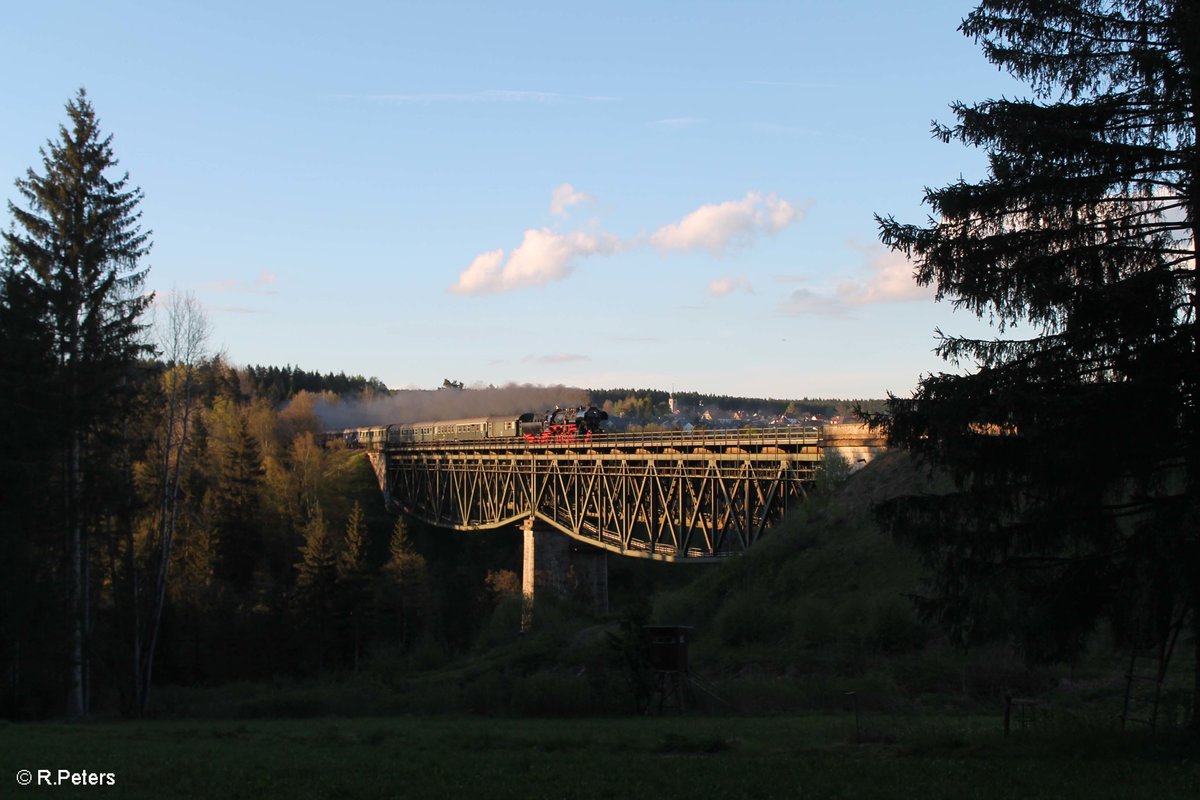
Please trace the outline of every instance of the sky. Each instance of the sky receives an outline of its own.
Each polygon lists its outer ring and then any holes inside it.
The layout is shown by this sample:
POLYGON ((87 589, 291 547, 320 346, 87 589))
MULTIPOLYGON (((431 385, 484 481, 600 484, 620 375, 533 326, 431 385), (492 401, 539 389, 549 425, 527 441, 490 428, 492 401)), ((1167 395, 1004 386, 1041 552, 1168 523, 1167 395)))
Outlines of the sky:
POLYGON ((922 224, 924 188, 985 175, 983 153, 930 138, 931 120, 951 121, 950 102, 1029 94, 955 29, 972 6, 963 2, 609 2, 600 4, 461 2, 42 2, 5 3, 0 20, 0 181, 10 202, 19 199, 11 181, 40 164, 39 148, 56 135, 68 100, 84 86, 122 166, 143 192, 143 226, 153 231, 147 289, 194 294, 213 324, 212 346, 234 364, 284 365, 377 377, 393 388, 435 388, 445 377, 468 385, 520 383, 667 389, 777 398, 907 396, 922 374, 955 369, 934 356, 935 331, 990 336, 985 325, 911 281, 912 265, 879 244, 874 213, 922 224))

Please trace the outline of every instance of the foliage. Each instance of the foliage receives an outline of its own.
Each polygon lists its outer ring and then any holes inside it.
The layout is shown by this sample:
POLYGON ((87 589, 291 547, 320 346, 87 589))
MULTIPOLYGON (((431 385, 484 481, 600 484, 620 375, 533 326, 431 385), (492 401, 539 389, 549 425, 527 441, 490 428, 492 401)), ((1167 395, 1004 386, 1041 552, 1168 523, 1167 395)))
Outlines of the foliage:
POLYGON ((253 365, 239 369, 247 392, 264 398, 273 405, 278 406, 303 391, 316 394, 328 392, 341 396, 358 395, 388 395, 388 388, 376 377, 367 378, 359 375, 348 376, 343 372, 322 374, 303 370, 299 367, 290 365, 280 367, 253 365))
POLYGON ((25 416, 43 420, 41 448, 49 449, 59 464, 45 475, 61 475, 61 484, 44 493, 61 498, 56 522, 44 532, 65 534, 64 571, 55 578, 66 601, 68 713, 76 718, 88 714, 91 613, 94 589, 90 581, 90 548, 104 538, 128 532, 128 424, 135 407, 138 362, 151 349, 143 340, 143 313, 153 298, 141 293, 146 273, 138 263, 150 250, 149 234, 140 227, 142 192, 129 184, 129 176, 111 177, 118 164, 110 136, 103 137, 92 105, 82 89, 66 106, 68 124, 59 127, 59 138, 40 150, 43 173, 31 169, 14 183, 25 207, 7 203, 14 225, 4 235, 5 317, 11 317, 8 330, 21 333, 24 367, 34 358, 46 369, 45 379, 27 384, 46 390, 25 416), (44 348, 35 358, 33 347, 44 348))
POLYGON ((1200 430, 1197 425, 1200 340, 1196 278, 1197 109, 1200 74, 1200 16, 1194 3, 1172 0, 1079 0, 1049 4, 1027 0, 987 0, 966 18, 960 30, 979 41, 989 60, 1030 83, 1036 97, 953 104, 955 125, 935 125, 934 136, 987 150, 988 177, 925 191, 935 217, 925 227, 881 219, 881 239, 915 261, 917 281, 937 286, 938 296, 993 322, 1000 336, 992 341, 942 335, 938 352, 953 364, 977 364, 975 371, 925 376, 911 399, 891 398, 888 415, 873 420, 887 428, 891 442, 911 449, 956 477, 956 492, 891 502, 882 512, 897 534, 921 548, 935 573, 920 604, 924 612, 949 624, 963 642, 1009 632, 1030 656, 1054 658, 1077 652, 1099 618, 1108 617, 1133 647, 1158 642, 1200 598, 1200 430))
POLYGON ((429 602, 429 592, 426 561, 413 547, 408 534, 408 523, 404 516, 399 516, 395 523, 389 545, 389 559, 383 567, 378 591, 380 608, 394 623, 399 642, 404 645, 411 643, 419 632, 419 622, 429 602))

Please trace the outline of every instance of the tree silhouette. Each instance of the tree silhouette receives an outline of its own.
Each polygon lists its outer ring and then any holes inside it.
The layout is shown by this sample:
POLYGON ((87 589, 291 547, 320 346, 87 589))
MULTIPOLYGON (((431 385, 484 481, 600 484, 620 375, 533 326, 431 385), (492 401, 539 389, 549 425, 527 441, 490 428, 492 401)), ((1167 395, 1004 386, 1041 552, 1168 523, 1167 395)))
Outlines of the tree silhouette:
POLYGON ((141 190, 130 186, 127 174, 113 179, 109 173, 119 165, 111 147, 112 136, 102 136, 94 110, 83 89, 66 106, 68 124, 59 128, 59 138, 41 150, 43 173, 31 169, 14 184, 27 207, 7 204, 15 225, 4 236, 6 262, 36 288, 36 297, 43 306, 41 320, 50 332, 54 365, 47 403, 54 403, 57 437, 51 440, 62 460, 68 599, 70 610, 68 715, 78 718, 87 714, 88 607, 87 537, 105 511, 102 503, 108 492, 93 491, 93 482, 121 436, 121 422, 128 417, 132 395, 131 370, 150 348, 143 340, 141 316, 153 298, 141 293, 146 273, 138 264, 150 249, 149 233, 140 229, 141 190))
POLYGON ((955 125, 934 125, 935 137, 986 149, 990 164, 987 178, 925 191, 934 216, 924 227, 880 218, 882 241, 914 260, 918 283, 936 285, 938 296, 993 322, 999 335, 989 340, 941 335, 938 351, 954 365, 978 364, 974 372, 926 375, 911 398, 891 398, 888 414, 874 418, 896 443, 947 469, 958 489, 943 496, 903 498, 880 510, 900 536, 918 545, 935 571, 920 608, 950 625, 964 641, 983 635, 1011 634, 1030 656, 1061 657, 1076 651, 1098 620, 1107 616, 1132 646, 1160 642, 1200 600, 1200 431, 1197 426, 1200 357, 1196 278, 1197 104, 1200 100, 1200 9, 1184 0, 1075 0, 1050 4, 1033 0, 986 0, 965 19, 960 30, 980 42, 989 60, 1030 83, 1035 97, 954 104, 955 125))

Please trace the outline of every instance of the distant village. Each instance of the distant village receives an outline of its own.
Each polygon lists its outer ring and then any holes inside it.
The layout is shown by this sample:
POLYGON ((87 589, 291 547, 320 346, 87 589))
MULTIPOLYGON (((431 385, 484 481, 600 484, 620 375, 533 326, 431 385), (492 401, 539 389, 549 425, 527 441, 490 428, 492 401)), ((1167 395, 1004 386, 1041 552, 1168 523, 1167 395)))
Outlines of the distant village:
POLYGON ((615 431, 628 430, 636 431, 758 428, 833 425, 859 422, 853 411, 856 402, 869 412, 883 401, 823 400, 782 401, 750 398, 706 398, 692 394, 681 396, 672 393, 665 396, 664 402, 654 402, 654 397, 632 395, 621 400, 605 399, 599 405, 610 414, 610 428, 615 431))

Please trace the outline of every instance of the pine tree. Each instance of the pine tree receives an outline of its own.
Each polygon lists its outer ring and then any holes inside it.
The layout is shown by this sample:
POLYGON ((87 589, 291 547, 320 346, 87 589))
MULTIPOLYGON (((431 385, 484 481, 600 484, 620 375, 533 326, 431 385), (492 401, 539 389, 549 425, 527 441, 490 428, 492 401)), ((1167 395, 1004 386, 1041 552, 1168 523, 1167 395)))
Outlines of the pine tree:
POLYGON ((342 611, 347 620, 353 642, 353 664, 356 672, 359 666, 363 637, 368 628, 371 609, 371 576, 368 564, 368 544, 365 518, 360 503, 355 501, 347 521, 344 546, 338 558, 337 571, 342 611))
POLYGON ((250 433, 248 420, 238 413, 232 421, 231 440, 219 452, 218 472, 213 490, 214 521, 218 536, 218 552, 220 557, 221 577, 229 581, 238 591, 245 592, 249 587, 253 573, 263 556, 259 489, 264 473, 262 458, 257 442, 250 433))
POLYGON ((367 537, 365 517, 360 503, 355 500, 348 518, 345 533, 345 545, 339 556, 338 563, 339 578, 349 579, 357 575, 361 575, 367 573, 367 537))
POLYGON ((416 627, 426 606, 428 585, 425 559, 413 548, 409 539, 407 523, 403 516, 398 516, 389 545, 390 558, 383 568, 382 581, 380 588, 381 606, 394 614, 398 625, 401 645, 406 647, 410 642, 412 629, 416 627))
POLYGON ((323 671, 325 666, 325 655, 333 621, 338 561, 337 554, 320 506, 316 505, 310 512, 310 517, 303 531, 304 543, 301 552, 301 561, 296 563, 297 575, 296 584, 298 601, 307 623, 315 625, 317 633, 318 669, 323 671))
POLYGON ((925 191, 934 216, 925 227, 880 219, 882 241, 914 260, 919 283, 936 285, 938 296, 993 322, 1000 335, 991 340, 941 336, 938 352, 954 364, 977 364, 976 371, 925 376, 911 399, 892 398, 882 422, 893 443, 909 448, 955 476, 958 490, 943 496, 900 499, 881 510, 899 535, 921 548, 935 572, 921 605, 926 614, 948 623, 963 638, 1008 632, 1031 656, 1064 657, 1076 651, 1100 619, 1109 618, 1131 645, 1162 643, 1190 613, 1200 648, 1200 407, 1200 309, 1197 298, 1197 105, 1200 101, 1200 6, 1188 0, 985 0, 961 25, 992 62, 1031 84, 1035 97, 952 105, 957 124, 933 128, 936 137, 986 149, 990 166, 987 178, 925 191))
POLYGON ((130 186, 127 174, 115 179, 108 174, 118 166, 109 137, 102 136, 92 105, 82 89, 66 106, 69 125, 60 127, 59 138, 41 150, 43 174, 31 169, 14 183, 27 208, 7 204, 15 224, 4 236, 6 261, 36 284, 52 340, 54 390, 45 400, 53 403, 62 436, 54 443, 62 461, 68 597, 70 611, 68 715, 79 718, 87 713, 87 532, 105 509, 96 506, 89 485, 98 472, 87 468, 92 460, 103 460, 105 435, 120 430, 120 421, 128 411, 131 395, 130 370, 150 348, 142 341, 142 315, 153 298, 140 294, 146 273, 138 264, 150 249, 149 233, 139 227, 141 190, 130 186))

